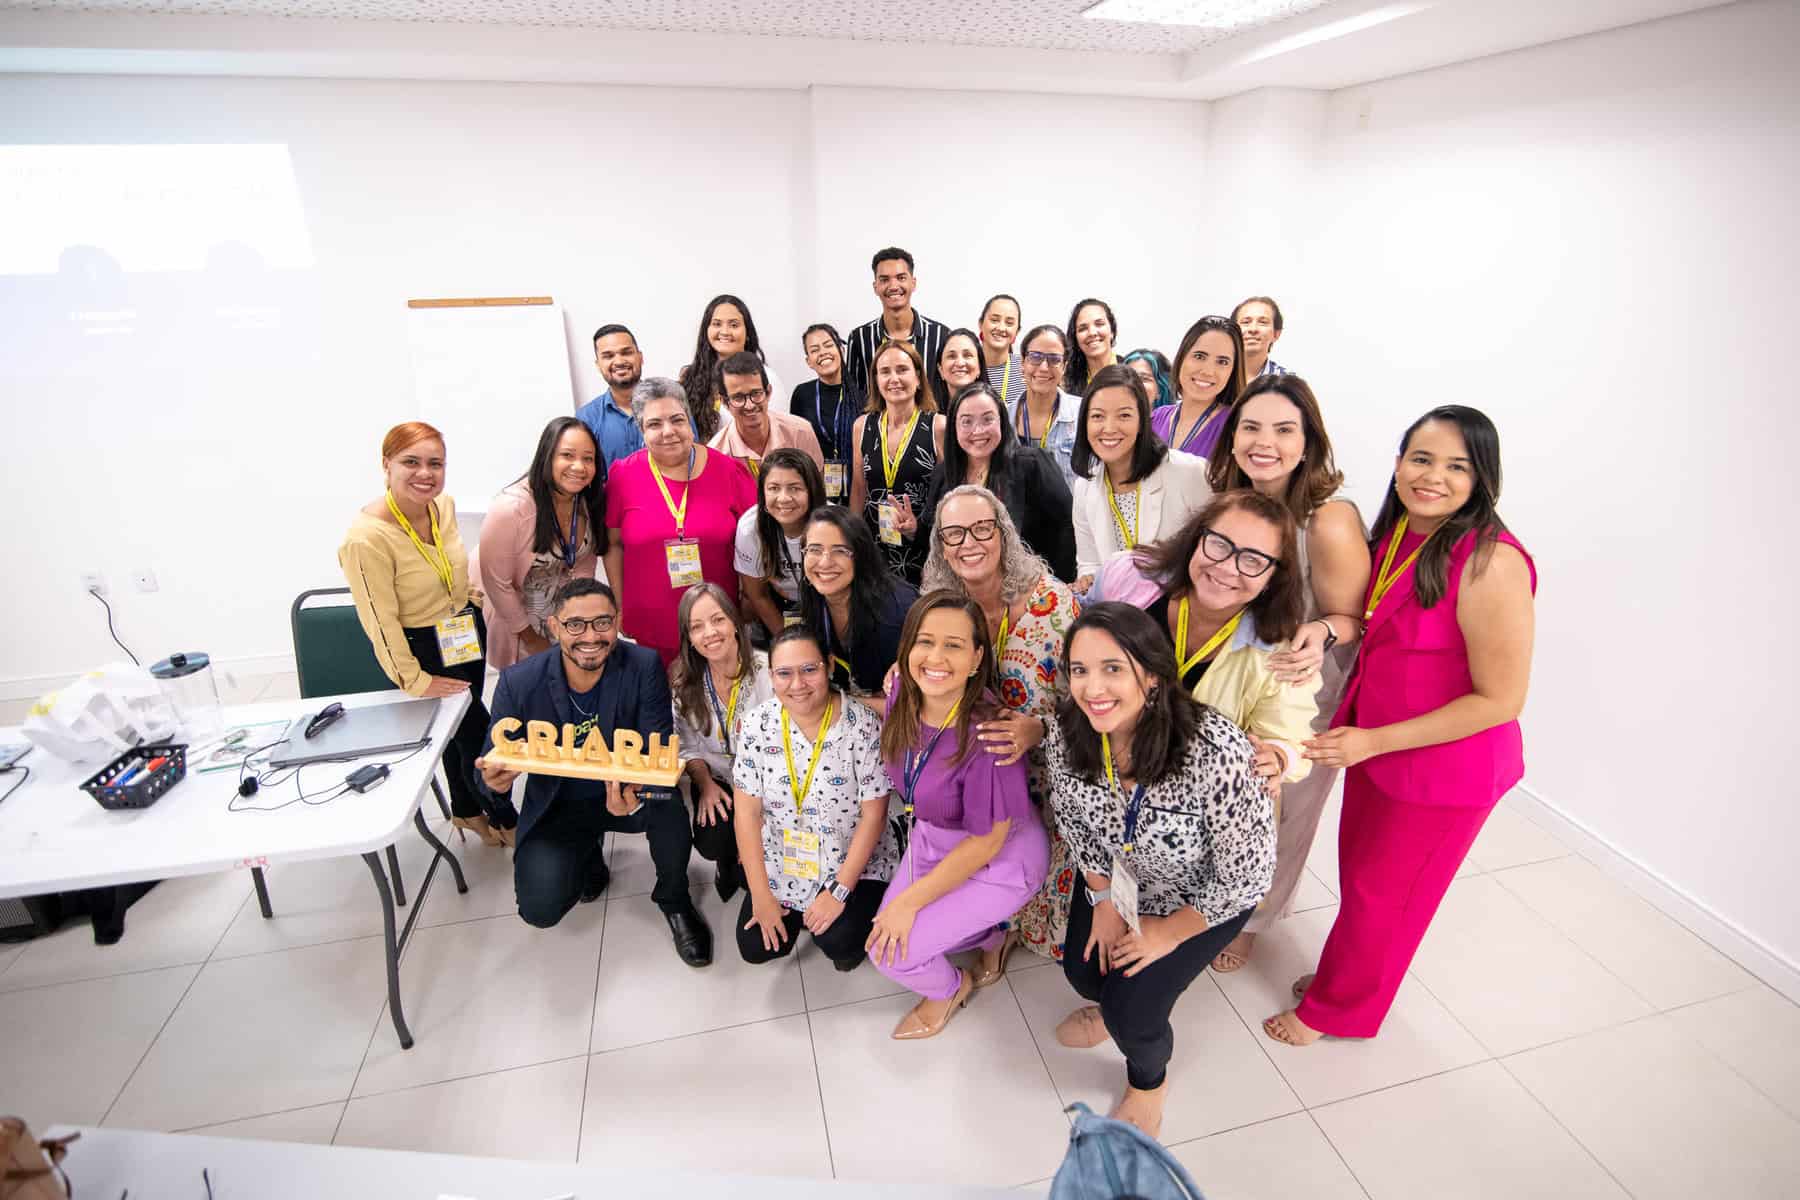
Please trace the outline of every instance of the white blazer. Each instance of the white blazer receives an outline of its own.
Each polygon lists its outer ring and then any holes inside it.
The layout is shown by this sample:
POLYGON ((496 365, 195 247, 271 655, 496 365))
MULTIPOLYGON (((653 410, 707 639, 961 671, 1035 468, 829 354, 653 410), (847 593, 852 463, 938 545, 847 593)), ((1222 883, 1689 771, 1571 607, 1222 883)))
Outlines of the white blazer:
MULTIPOLYGON (((1207 459, 1171 449, 1162 464, 1138 484, 1137 545, 1146 545, 1173 533, 1194 513, 1205 505, 1213 493, 1207 481, 1207 459)), ((1077 577, 1097 575, 1108 558, 1127 547, 1122 542, 1105 487, 1096 479, 1077 479, 1073 492, 1073 513, 1077 550, 1077 577)))

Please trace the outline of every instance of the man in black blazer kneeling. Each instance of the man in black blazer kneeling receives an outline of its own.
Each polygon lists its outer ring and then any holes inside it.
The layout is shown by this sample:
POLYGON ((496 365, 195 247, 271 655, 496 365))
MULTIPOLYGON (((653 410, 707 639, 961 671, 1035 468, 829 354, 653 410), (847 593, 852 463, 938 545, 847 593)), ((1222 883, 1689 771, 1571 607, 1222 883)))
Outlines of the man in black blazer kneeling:
MULTIPOLYGON (((676 790, 532 774, 527 782, 516 834, 515 887, 520 916, 541 929, 556 925, 575 903, 596 900, 609 883, 602 842, 607 832, 645 832, 657 871, 652 898, 665 913, 679 957, 691 967, 710 964, 713 934, 692 903, 687 872, 692 835, 685 805, 676 790)), ((589 577, 566 582, 555 596, 549 626, 558 645, 502 671, 490 710, 495 722, 505 717, 575 725, 577 746, 596 728, 611 745, 616 729, 634 730, 648 742, 650 733, 673 736, 673 716, 667 680, 656 651, 618 639, 618 605, 611 588, 589 577)), ((484 786, 504 800, 518 774, 487 761, 492 733, 477 764, 484 786)))

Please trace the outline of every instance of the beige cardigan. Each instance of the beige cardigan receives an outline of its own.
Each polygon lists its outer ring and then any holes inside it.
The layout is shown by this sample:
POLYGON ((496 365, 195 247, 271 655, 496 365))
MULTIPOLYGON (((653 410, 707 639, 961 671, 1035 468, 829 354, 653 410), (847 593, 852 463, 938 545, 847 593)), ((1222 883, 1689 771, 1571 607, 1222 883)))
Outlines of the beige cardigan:
MULTIPOLYGON (((1163 463, 1138 485, 1137 545, 1143 546, 1172 534, 1212 497, 1207 479, 1207 460, 1171 449, 1163 463)), ((1094 479, 1076 479, 1073 492, 1073 512, 1077 552, 1077 577, 1097 575, 1105 562, 1120 550, 1131 549, 1122 543, 1105 488, 1096 475, 1094 479)))

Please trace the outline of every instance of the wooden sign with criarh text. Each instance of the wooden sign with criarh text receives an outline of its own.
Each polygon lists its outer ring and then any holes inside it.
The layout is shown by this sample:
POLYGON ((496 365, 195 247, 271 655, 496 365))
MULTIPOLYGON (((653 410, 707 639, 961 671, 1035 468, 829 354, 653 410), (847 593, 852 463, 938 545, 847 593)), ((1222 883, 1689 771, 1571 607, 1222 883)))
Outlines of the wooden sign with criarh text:
POLYGON ((592 730, 578 747, 575 726, 566 722, 560 729, 548 721, 534 720, 524 723, 525 738, 514 737, 523 724, 518 718, 505 717, 491 727, 492 747, 485 760, 516 772, 545 774, 596 781, 611 781, 655 787, 674 787, 680 778, 679 738, 652 733, 646 748, 643 736, 634 730, 616 730, 610 748, 600 730, 592 730))

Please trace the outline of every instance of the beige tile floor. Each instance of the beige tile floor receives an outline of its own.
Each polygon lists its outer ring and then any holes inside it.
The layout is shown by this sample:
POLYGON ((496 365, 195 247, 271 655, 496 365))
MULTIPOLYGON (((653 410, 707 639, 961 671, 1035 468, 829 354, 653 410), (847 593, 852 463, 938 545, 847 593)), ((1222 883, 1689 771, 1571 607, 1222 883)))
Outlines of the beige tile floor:
MULTIPOLYGON (((1026 954, 935 1041, 895 1044, 886 1035, 911 1002, 870 967, 840 975, 807 947, 785 964, 749 969, 730 950, 729 917, 698 858, 690 876, 724 953, 701 973, 677 962, 647 892, 654 878, 642 839, 614 838, 612 889, 550 932, 530 929, 513 915, 508 853, 452 841, 470 875, 468 896, 436 880, 402 970, 415 1049, 400 1052, 386 1014, 378 916, 361 864, 311 863, 270 872, 277 918, 263 922, 242 876, 166 882, 131 910, 123 943, 95 948, 85 926, 0 953, 0 1027, 9 1031, 0 1106, 39 1125, 78 1122, 326 1143, 610 1163, 704 1162, 723 1171, 868 1180, 894 1177, 1042 1189, 1065 1150, 1067 1103, 1108 1104, 1123 1070, 1111 1045, 1077 1053, 1057 1044, 1051 1031, 1075 999, 1058 969, 1026 954)), ((1322 826, 1295 916, 1265 936, 1244 972, 1202 978, 1176 1008, 1177 1048, 1165 1139, 1213 1200, 1451 1197, 1800 1196, 1800 1010, 1506 805, 1497 810, 1451 890, 1380 1039, 1290 1049, 1266 1041, 1257 1027, 1316 954, 1336 911, 1335 804, 1322 826)), ((289 693, 291 678, 239 688, 242 698, 289 693)), ((401 857, 411 883, 426 856, 408 843, 401 857)))

